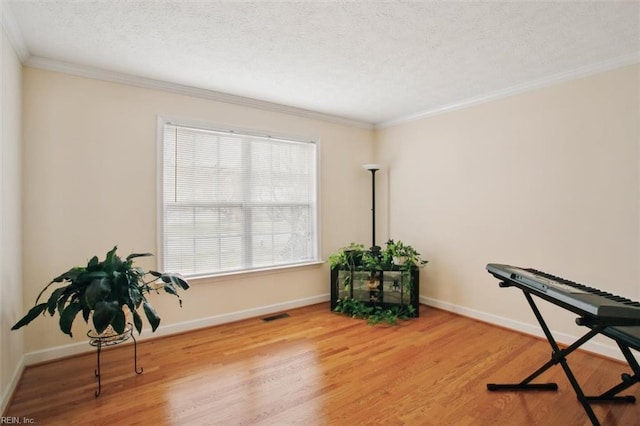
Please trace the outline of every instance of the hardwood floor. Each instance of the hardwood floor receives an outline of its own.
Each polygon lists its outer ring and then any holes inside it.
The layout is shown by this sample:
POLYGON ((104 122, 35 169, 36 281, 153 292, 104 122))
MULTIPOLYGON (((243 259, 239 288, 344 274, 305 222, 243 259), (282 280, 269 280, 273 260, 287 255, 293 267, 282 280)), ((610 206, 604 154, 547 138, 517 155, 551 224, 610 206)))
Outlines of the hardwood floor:
MULTIPOLYGON (((133 372, 133 346, 123 344, 102 352, 102 396, 94 398, 96 353, 88 354, 27 368, 5 415, 31 419, 41 425, 400 425, 586 425, 590 424, 560 366, 554 366, 541 377, 541 381, 557 381, 558 392, 488 392, 486 382, 518 382, 550 358, 550 348, 545 341, 421 305, 421 317, 393 326, 369 326, 364 322, 330 312, 326 303, 288 311, 290 317, 267 322, 257 318, 172 336, 145 341, 138 344, 138 366, 145 370, 139 376, 133 372)), ((570 355, 569 364, 587 394, 599 393, 619 382, 621 372, 631 373, 625 364, 579 351, 570 355)), ((594 410, 603 425, 640 425, 640 402, 635 404, 594 404, 594 410)), ((640 400, 640 385, 636 384, 626 391, 640 400)))

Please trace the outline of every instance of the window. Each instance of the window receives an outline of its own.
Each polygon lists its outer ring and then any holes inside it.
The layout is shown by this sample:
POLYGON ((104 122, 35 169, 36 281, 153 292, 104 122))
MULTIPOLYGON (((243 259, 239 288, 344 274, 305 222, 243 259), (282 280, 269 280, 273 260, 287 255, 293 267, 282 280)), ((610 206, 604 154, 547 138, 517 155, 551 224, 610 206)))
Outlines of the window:
POLYGON ((190 127, 167 122, 163 124, 161 195, 161 240, 163 247, 162 260, 164 269, 188 275, 209 275, 306 263, 318 260, 317 190, 316 143, 305 141, 247 134, 238 132, 190 127))

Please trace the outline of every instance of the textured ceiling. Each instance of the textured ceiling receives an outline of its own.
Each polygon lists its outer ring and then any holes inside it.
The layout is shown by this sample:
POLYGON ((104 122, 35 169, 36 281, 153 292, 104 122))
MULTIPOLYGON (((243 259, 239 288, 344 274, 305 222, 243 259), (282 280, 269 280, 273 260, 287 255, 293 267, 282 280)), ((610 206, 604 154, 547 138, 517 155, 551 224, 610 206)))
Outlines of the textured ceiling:
POLYGON ((307 1, 285 2, 208 1, 64 0, 4 0, 27 51, 26 63, 43 58, 291 106, 374 124, 385 123, 499 93, 582 70, 637 62, 640 57, 640 2, 580 1, 543 2, 537 1, 481 2, 307 1))

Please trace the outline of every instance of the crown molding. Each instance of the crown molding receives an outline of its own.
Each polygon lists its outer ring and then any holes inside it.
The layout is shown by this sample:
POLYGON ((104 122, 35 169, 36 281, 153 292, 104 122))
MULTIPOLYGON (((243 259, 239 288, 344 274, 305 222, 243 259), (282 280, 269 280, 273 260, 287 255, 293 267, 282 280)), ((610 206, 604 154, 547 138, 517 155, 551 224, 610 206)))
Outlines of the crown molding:
POLYGON ((14 49, 20 61, 24 64, 29 58, 30 54, 25 41, 9 5, 5 0, 0 0, 0 24, 6 35, 10 43, 14 49))
POLYGON ((215 101, 228 103, 270 111, 277 112, 326 121, 359 128, 372 129, 375 124, 358 120, 285 105, 221 92, 189 86, 122 73, 34 56, 30 56, 23 64, 29 67, 89 78, 143 88, 159 90, 189 96, 197 97, 215 101))
POLYGON ((420 112, 377 123, 373 123, 251 98, 189 86, 91 67, 30 55, 19 31, 15 25, 10 12, 6 13, 7 8, 4 4, 4 0, 0 0, 3 6, 2 15, 3 28, 12 28, 16 30, 7 30, 7 34, 18 55, 25 66, 99 80, 196 97, 270 111, 277 112, 367 129, 381 129, 398 125, 473 106, 560 83, 631 65, 640 63, 640 53, 621 57, 608 61, 579 68, 501 90, 420 112))
POLYGON ((405 123, 418 120, 448 112, 461 109, 506 97, 542 88, 566 81, 573 80, 615 69, 640 63, 640 53, 636 54, 620 57, 607 61, 587 66, 518 85, 505 89, 489 93, 476 97, 466 99, 436 108, 375 124, 374 128, 379 129, 396 126, 405 123))

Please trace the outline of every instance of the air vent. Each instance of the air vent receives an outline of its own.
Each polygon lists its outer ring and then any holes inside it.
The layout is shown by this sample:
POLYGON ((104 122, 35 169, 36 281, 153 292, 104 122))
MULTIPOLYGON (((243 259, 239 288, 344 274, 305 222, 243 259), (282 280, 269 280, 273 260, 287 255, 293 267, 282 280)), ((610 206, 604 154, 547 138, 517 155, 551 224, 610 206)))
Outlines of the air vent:
POLYGON ((283 318, 286 318, 290 316, 286 313, 280 313, 282 314, 278 314, 271 316, 263 318, 263 321, 267 322, 283 318))

